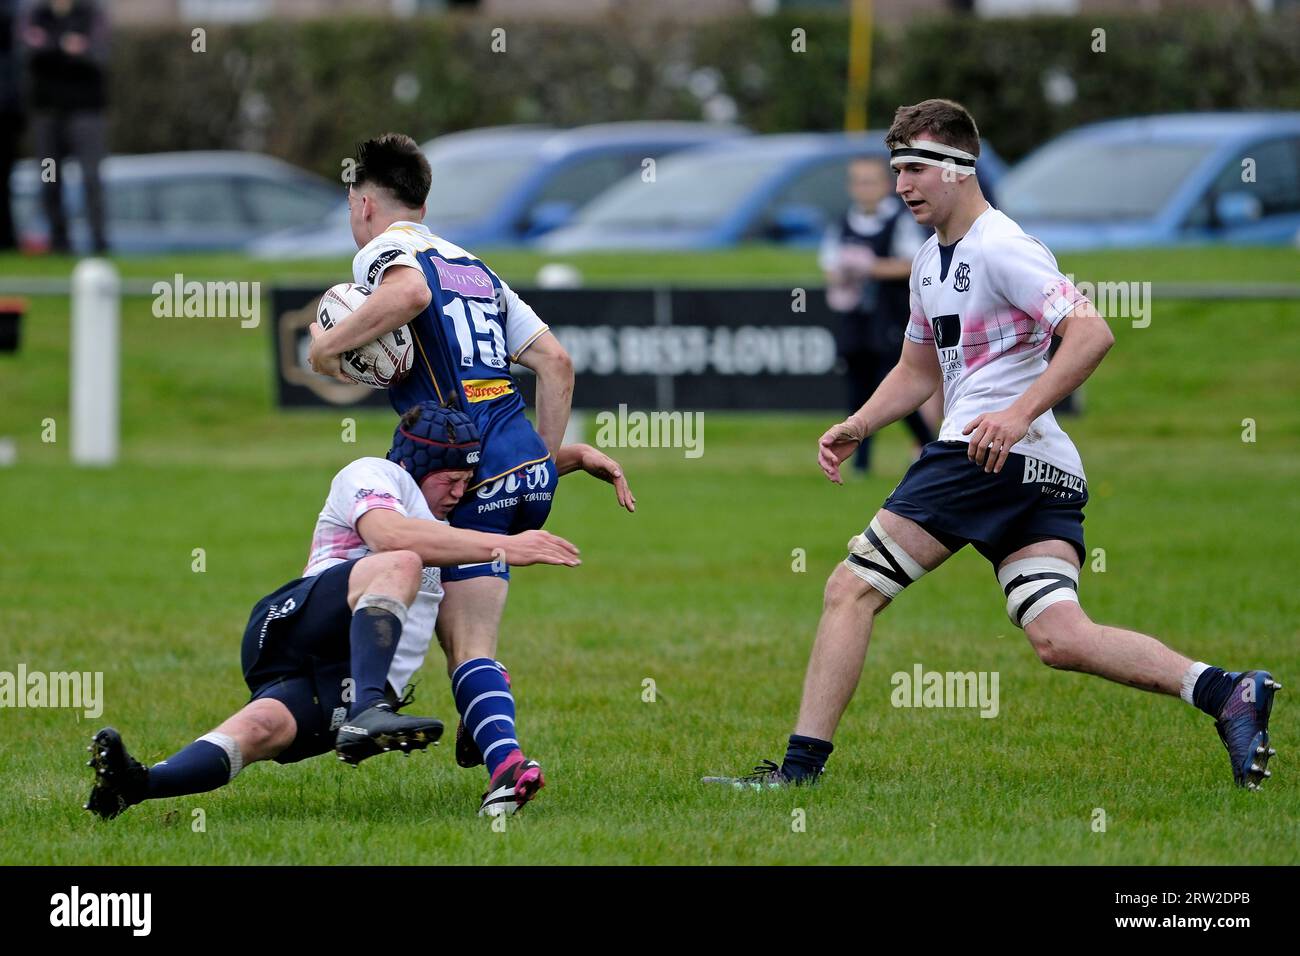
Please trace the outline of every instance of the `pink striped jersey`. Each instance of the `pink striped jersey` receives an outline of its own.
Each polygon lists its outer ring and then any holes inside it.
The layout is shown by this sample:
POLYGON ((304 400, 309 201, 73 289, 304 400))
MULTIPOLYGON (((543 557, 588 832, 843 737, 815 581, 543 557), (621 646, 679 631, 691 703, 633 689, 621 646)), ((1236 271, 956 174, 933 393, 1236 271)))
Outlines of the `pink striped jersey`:
MULTIPOLYGON (((1045 370, 1052 331, 1074 308, 1087 300, 1059 270, 1052 252, 1001 212, 989 206, 961 239, 945 249, 933 235, 914 257, 910 279, 910 317, 906 335, 910 342, 935 345, 941 369, 944 399, 944 420, 938 437, 939 441, 970 441, 961 431, 978 415, 1003 410, 1012 405, 1045 370)), ((1085 478, 1079 453, 1049 409, 1032 422, 1026 437, 1012 447, 1013 452, 1043 460, 1074 476, 1085 478)))
MULTIPOLYGON (((413 478, 399 465, 386 459, 367 457, 352 462, 337 473, 315 527, 305 577, 313 576, 346 560, 364 557, 372 553, 356 529, 361 516, 372 510, 385 509, 406 517, 437 521, 413 478)), ((438 608, 443 595, 439 569, 425 566, 419 592, 410 606, 388 676, 388 683, 400 693, 422 664, 431 644, 438 608)))

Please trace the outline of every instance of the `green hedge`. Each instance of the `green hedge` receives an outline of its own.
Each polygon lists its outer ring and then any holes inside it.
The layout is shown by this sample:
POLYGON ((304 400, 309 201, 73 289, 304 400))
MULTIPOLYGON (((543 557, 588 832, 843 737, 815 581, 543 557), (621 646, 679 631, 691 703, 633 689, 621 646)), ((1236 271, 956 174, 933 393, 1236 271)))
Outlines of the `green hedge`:
MULTIPOLYGON (((261 149, 333 178, 357 139, 387 129, 407 130, 419 139, 458 129, 499 123, 540 122, 562 125, 625 119, 703 118, 701 89, 714 85, 737 106, 737 120, 761 132, 841 127, 848 29, 843 15, 796 13, 689 24, 619 22, 497 23, 483 17, 453 16, 407 20, 345 18, 307 22, 275 21, 207 29, 205 53, 192 52, 189 24, 118 30, 114 43, 111 144, 117 153, 206 148, 261 149), (504 26, 506 53, 492 52, 493 29, 504 26), (791 51, 794 29, 806 30, 807 52, 791 51), (417 93, 405 102, 394 94, 399 80, 417 93)), ((1173 13, 1151 17, 1085 17, 987 21, 962 17, 923 21, 874 37, 870 125, 885 125, 897 105, 940 94, 964 101, 1001 152, 1012 160, 1061 130, 1102 117, 1193 109, 1300 108, 1300 18, 1173 13), (1073 79, 1078 97, 1068 106, 1053 106, 1043 94, 1043 76, 1052 67, 1073 79), (1092 53, 1093 29, 1106 30, 1106 53, 1092 53)))

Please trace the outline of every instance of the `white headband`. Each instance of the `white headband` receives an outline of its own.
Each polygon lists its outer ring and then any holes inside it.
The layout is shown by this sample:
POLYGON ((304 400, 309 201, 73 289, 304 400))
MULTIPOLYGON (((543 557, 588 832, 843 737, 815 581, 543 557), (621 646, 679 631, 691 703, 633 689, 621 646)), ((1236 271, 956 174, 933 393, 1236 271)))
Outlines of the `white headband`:
POLYGON ((931 141, 915 140, 904 146, 895 148, 891 152, 890 165, 895 168, 905 164, 917 163, 936 166, 949 170, 958 175, 968 175, 975 172, 976 156, 968 152, 952 146, 931 141))

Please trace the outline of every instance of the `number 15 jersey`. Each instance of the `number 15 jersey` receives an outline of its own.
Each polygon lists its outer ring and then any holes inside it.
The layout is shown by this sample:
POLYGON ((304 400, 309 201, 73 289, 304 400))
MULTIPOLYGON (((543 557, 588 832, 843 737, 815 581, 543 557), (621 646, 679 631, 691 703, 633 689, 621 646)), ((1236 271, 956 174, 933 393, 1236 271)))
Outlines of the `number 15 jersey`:
POLYGON ((386 270, 397 264, 422 270, 432 294, 429 306, 409 323, 415 339, 416 353, 411 372, 388 390, 391 404, 399 414, 422 400, 453 403, 471 416, 480 431, 483 452, 470 490, 549 457, 546 446, 524 414, 525 404, 509 366, 549 328, 526 303, 483 263, 465 250, 431 233, 424 225, 400 220, 365 245, 353 259, 354 282, 374 291, 386 270))

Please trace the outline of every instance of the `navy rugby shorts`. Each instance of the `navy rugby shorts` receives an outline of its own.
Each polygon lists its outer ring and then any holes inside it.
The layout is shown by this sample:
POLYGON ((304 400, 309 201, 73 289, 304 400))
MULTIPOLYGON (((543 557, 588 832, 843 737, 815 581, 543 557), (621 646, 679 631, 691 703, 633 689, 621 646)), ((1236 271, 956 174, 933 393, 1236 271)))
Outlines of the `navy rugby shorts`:
POLYGON ((1072 543, 1082 564, 1086 555, 1083 531, 1083 509, 1088 500, 1086 482, 1043 461, 1016 453, 1009 453, 1000 473, 989 473, 968 457, 968 442, 945 441, 928 444, 883 505, 883 509, 916 522, 952 552, 969 543, 996 567, 1010 554, 1031 543, 1057 539, 1072 543))
POLYGON ((343 698, 345 681, 350 675, 350 630, 352 613, 348 603, 348 579, 356 559, 337 564, 318 574, 292 581, 260 600, 252 610, 241 647, 241 663, 252 700, 271 697, 284 703, 298 724, 296 738, 275 760, 280 763, 292 763, 333 750, 338 728, 345 720, 349 709, 343 698))
MULTIPOLYGON (((467 494, 451 512, 447 520, 454 527, 489 533, 508 535, 542 528, 550 512, 558 482, 558 474, 554 461, 548 459, 486 482, 467 494)), ((509 579, 509 566, 499 560, 441 568, 441 580, 445 582, 487 576, 509 579)))

